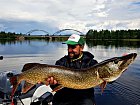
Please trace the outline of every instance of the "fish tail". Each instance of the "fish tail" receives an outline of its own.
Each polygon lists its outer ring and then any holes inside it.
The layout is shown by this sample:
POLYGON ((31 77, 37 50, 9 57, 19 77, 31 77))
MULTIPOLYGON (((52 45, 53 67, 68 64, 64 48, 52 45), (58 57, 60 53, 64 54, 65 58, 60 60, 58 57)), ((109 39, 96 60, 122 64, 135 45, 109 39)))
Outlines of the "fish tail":
POLYGON ((19 84, 18 77, 18 75, 13 75, 15 76, 10 77, 10 82, 13 87, 12 90, 11 97, 12 99, 14 95, 19 84))

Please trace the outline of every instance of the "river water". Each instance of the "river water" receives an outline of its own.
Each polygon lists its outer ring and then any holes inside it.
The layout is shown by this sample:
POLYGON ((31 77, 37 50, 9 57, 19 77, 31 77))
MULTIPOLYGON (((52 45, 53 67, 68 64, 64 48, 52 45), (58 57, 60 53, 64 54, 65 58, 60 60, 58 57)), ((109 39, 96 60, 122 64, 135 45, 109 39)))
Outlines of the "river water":
MULTIPOLYGON (((106 88, 103 93, 101 93, 101 89, 99 87, 95 87, 95 97, 97 105, 140 105, 140 55, 140 42, 132 42, 126 41, 128 42, 124 42, 116 41, 118 42, 110 41, 95 41, 91 40, 93 41, 87 41, 84 50, 92 53, 97 61, 100 62, 109 58, 117 56, 120 56, 127 53, 137 53, 138 55, 135 61, 132 65, 130 65, 127 71, 123 73, 121 77, 111 84, 108 84, 106 88)), ((55 64, 55 61, 67 54, 67 45, 63 44, 62 43, 61 41, 57 41, 39 40, 26 40, 22 41, 5 41, 0 42, 0 56, 3 56, 3 60, 0 60, 0 72, 9 71, 15 71, 18 73, 20 73, 24 64, 29 63, 44 63, 51 64, 51 65, 55 64)))

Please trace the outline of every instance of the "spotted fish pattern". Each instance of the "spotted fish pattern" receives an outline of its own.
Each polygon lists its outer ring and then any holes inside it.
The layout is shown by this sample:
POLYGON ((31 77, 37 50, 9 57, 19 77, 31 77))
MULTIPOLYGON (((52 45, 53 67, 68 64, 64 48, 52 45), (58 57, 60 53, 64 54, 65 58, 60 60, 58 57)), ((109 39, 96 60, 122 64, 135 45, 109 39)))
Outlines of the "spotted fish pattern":
POLYGON ((94 87, 103 83, 102 88, 104 88, 106 83, 109 82, 113 81, 120 77, 123 72, 127 70, 128 66, 134 61, 137 55, 136 53, 132 53, 127 55, 119 57, 114 57, 101 62, 91 67, 84 69, 77 70, 61 66, 51 65, 35 63, 29 63, 24 65, 23 70, 24 72, 10 78, 10 81, 13 86, 13 89, 12 94, 13 96, 17 88, 18 84, 20 84, 22 80, 26 81, 26 83, 23 89, 23 93, 27 92, 33 85, 39 82, 41 82, 45 84, 47 79, 50 77, 54 77, 55 81, 56 79, 59 85, 56 90, 60 90, 58 88, 62 87, 66 87, 76 89, 85 89, 94 87))

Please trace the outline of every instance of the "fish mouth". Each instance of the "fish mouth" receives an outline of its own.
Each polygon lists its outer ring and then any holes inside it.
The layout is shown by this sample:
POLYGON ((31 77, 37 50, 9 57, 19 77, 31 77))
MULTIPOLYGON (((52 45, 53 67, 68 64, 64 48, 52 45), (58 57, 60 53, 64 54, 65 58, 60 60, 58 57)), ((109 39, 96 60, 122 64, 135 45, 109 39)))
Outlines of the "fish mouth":
POLYGON ((122 62, 120 63, 120 67, 119 68, 122 69, 123 72, 126 71, 126 69, 128 68, 128 65, 130 65, 135 59, 137 57, 137 54, 135 53, 128 54, 121 57, 119 57, 119 59, 122 62), (122 68, 123 68, 123 69, 122 68))
POLYGON ((121 57, 122 61, 123 60, 133 59, 133 60, 137 57, 137 53, 130 53, 132 54, 127 54, 121 57))
POLYGON ((127 63, 129 64, 134 61, 137 56, 137 54, 136 53, 127 54, 120 57, 117 57, 115 58, 116 60, 114 62, 116 64, 120 63, 121 64, 122 63, 123 64, 127 63), (120 63, 120 62, 122 62, 120 63), (129 63, 128 63, 129 62, 129 63))
POLYGON ((128 69, 128 67, 132 62, 133 64, 133 62, 137 56, 137 54, 136 53, 132 53, 130 54, 125 55, 123 56, 114 58, 117 60, 114 60, 114 66, 112 67, 116 67, 115 66, 119 68, 115 70, 117 71, 114 71, 114 75, 109 78, 105 78, 109 80, 106 80, 110 82, 115 80, 120 77, 121 74, 128 69))

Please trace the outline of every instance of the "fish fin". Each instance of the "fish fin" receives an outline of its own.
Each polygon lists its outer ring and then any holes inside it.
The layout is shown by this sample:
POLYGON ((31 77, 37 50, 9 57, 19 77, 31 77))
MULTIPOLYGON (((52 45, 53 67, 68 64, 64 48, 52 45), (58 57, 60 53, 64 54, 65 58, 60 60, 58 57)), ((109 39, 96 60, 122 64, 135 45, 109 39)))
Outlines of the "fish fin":
POLYGON ((38 63, 28 63, 24 65, 21 71, 23 72, 28 70, 40 64, 38 63))
POLYGON ((61 85, 59 85, 53 89, 52 92, 55 92, 63 88, 63 86, 61 85))
POLYGON ((28 70, 40 64, 38 63, 26 63, 23 67, 21 71, 23 72, 28 70))
POLYGON ((15 76, 10 77, 10 79, 9 79, 12 86, 13 86, 11 95, 11 99, 12 99, 14 95, 19 84, 18 81, 18 75, 13 75, 15 76))
POLYGON ((34 85, 34 84, 29 83, 25 81, 25 82, 22 89, 22 93, 25 93, 31 89, 34 85))
POLYGON ((103 93, 105 88, 107 84, 107 82, 105 80, 104 82, 100 84, 101 89, 101 93, 103 93))

